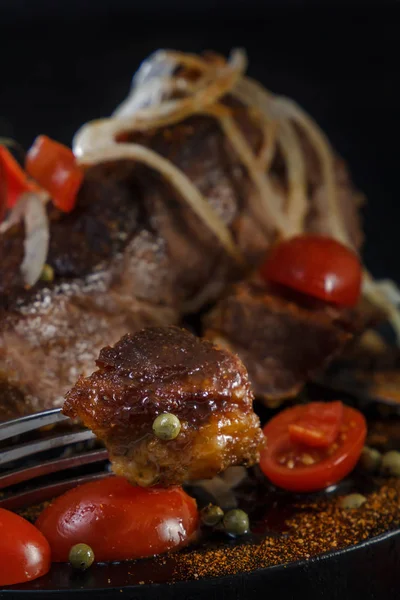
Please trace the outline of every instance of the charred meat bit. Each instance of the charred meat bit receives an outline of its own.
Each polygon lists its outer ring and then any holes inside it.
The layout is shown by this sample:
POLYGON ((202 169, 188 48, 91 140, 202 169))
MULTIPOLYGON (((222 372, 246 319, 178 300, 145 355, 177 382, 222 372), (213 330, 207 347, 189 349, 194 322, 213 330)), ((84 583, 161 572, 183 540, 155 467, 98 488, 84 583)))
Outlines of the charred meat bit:
POLYGON ((205 319, 206 337, 238 354, 247 367, 256 398, 264 400, 267 404, 296 395, 311 376, 325 366, 338 353, 342 350, 347 341, 352 338, 352 334, 341 320, 344 314, 328 307, 318 308, 307 307, 276 293, 259 282, 249 282, 237 285, 232 292, 222 299, 205 319))
POLYGON ((113 347, 103 348, 97 363, 99 369, 87 378, 81 377, 75 386, 67 395, 63 411, 70 417, 78 417, 107 445, 115 474, 124 476, 133 483, 145 486, 157 484, 167 486, 192 480, 210 478, 232 465, 251 465, 257 462, 264 440, 259 421, 252 408, 253 397, 245 368, 238 357, 208 341, 202 341, 183 329, 167 327, 145 329, 133 335, 126 335, 113 347), (179 434, 174 440, 164 441, 156 437, 152 430, 154 420, 162 413, 174 414, 182 424, 179 434))

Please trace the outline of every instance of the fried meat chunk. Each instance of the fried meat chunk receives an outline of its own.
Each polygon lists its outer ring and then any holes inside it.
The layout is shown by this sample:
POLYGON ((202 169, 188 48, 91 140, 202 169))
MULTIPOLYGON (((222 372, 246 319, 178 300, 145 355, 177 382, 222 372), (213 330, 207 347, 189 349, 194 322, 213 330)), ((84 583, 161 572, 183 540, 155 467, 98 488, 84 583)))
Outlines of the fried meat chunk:
POLYGON ((218 303, 204 319, 205 337, 239 355, 247 367, 255 397, 272 407, 282 400, 296 396, 305 384, 318 372, 323 370, 332 359, 340 353, 353 336, 352 326, 356 326, 357 315, 349 314, 326 305, 316 307, 306 306, 271 289, 257 282, 250 281, 238 284, 218 303))
POLYGON ((81 377, 66 397, 64 413, 73 418, 79 417, 105 444, 108 449, 114 472, 125 477, 134 484, 145 486, 157 484, 167 486, 199 479, 211 478, 231 465, 251 465, 257 462, 264 440, 257 415, 253 411, 253 396, 245 367, 236 355, 209 342, 200 340, 186 330, 175 327, 146 328, 133 335, 125 335, 115 346, 103 348, 97 362, 98 370, 88 377, 81 377), (180 434, 174 439, 167 441, 157 438, 152 427, 157 416, 164 413, 174 414, 181 422, 180 434))

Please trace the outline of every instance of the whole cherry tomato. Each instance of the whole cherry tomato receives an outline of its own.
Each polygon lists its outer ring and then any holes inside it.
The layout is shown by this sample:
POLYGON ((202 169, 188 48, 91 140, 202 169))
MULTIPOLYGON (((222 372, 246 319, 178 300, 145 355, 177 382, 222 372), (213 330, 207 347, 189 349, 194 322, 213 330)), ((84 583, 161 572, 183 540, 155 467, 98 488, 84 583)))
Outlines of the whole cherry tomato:
POLYGON ((342 306, 354 306, 358 301, 360 296, 362 279, 362 269, 359 259, 356 254, 342 244, 331 238, 317 235, 302 235, 283 241, 272 248, 260 270, 261 275, 265 280, 282 285, 297 291, 322 300, 342 306))
POLYGON ((260 466, 265 475, 276 485, 290 491, 305 492, 320 490, 344 478, 355 466, 360 456, 365 441, 367 429, 364 416, 355 409, 345 406, 339 411, 336 403, 312 403, 308 405, 300 405, 286 409, 270 420, 263 430, 267 440, 265 449, 261 453, 260 466), (336 419, 342 413, 340 424, 336 419), (292 427, 299 424, 298 429, 292 427), (323 443, 315 443, 316 439, 323 443))
POLYGON ((36 527, 15 513, 0 508, 0 586, 22 583, 43 576, 49 571, 51 564, 51 555, 49 543, 36 527))
POLYGON ((54 561, 67 561, 71 547, 79 543, 85 543, 91 547, 97 561, 114 561, 134 559, 158 554, 181 547, 189 542, 198 529, 198 513, 195 500, 189 496, 179 487, 165 489, 134 487, 121 477, 112 477, 79 486, 56 499, 39 517, 36 525, 49 541, 54 561))

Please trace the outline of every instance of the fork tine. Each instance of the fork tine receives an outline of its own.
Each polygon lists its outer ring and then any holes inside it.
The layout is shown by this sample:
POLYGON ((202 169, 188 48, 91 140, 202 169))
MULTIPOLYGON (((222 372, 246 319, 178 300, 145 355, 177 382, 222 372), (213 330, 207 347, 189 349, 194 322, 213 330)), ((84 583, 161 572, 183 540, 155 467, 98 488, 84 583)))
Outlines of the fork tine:
POLYGON ((84 452, 65 458, 58 458, 53 460, 49 460, 34 466, 13 471, 0 476, 0 490, 13 485, 45 475, 47 475, 75 467, 82 466, 98 462, 105 461, 108 457, 108 452, 104 448, 90 452, 84 452))
POLYGON ((0 424, 0 441, 2 441, 13 437, 45 426, 50 425, 64 421, 69 420, 68 416, 63 415, 60 408, 56 408, 11 420, 0 424))
MULTIPOLYGON (((0 500, 0 507, 15 509, 38 503, 58 495, 80 483, 106 477, 110 475, 100 464, 108 458, 108 452, 102 448, 94 451, 83 451, 68 457, 59 457, 43 461, 38 457, 36 464, 8 471, 0 476, 0 490, 35 478, 94 463, 99 463, 96 472, 101 467, 101 471, 82 476, 75 475, 63 480, 20 492, 14 493, 0 500)), ((69 430, 51 435, 47 434, 26 442, 16 443, 15 437, 53 424, 71 420, 61 413, 61 409, 57 408, 30 415, 0 424, 0 441, 11 440, 0 451, 0 468, 8 467, 9 463, 28 457, 33 457, 37 454, 54 449, 67 447, 71 445, 95 439, 95 435, 89 430, 73 431, 69 430)))
POLYGON ((4 508, 10 510, 15 510, 40 503, 58 496, 72 488, 84 483, 112 476, 114 475, 110 472, 102 471, 103 472, 72 478, 74 479, 65 480, 42 487, 20 493, 0 500, 0 508, 4 508))
POLYGON ((67 445, 90 440, 96 437, 90 430, 85 430, 76 432, 60 434, 52 437, 47 437, 40 440, 22 444, 15 446, 0 452, 0 467, 10 462, 33 455, 40 452, 67 445))

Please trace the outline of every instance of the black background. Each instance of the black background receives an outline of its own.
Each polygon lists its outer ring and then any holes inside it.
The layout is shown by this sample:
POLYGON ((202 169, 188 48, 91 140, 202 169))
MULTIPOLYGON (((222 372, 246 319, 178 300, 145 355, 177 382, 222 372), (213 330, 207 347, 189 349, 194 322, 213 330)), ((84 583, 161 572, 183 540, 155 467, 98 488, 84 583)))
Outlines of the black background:
POLYGON ((400 50, 400 2, 346 2, 283 0, 202 0, 157 0, 130 1, 106 0, 0 0, 0 134, 15 137, 27 148, 37 134, 45 133, 69 144, 76 129, 86 120, 108 115, 127 93, 132 75, 143 58, 159 46, 195 51, 210 48, 227 53, 233 45, 247 48, 250 62, 249 72, 273 91, 291 96, 303 105, 326 131, 336 149, 349 161, 355 182, 368 196, 369 202, 365 212, 366 241, 364 255, 366 263, 377 277, 392 277, 400 281, 400 196, 398 187, 400 123, 400 93, 398 89, 400 50))

